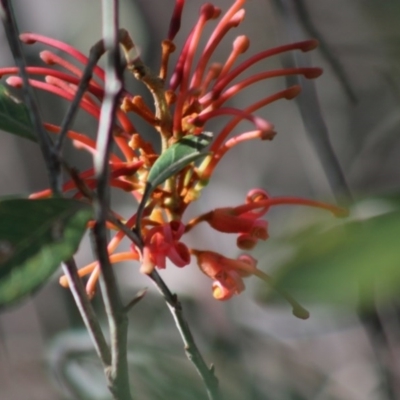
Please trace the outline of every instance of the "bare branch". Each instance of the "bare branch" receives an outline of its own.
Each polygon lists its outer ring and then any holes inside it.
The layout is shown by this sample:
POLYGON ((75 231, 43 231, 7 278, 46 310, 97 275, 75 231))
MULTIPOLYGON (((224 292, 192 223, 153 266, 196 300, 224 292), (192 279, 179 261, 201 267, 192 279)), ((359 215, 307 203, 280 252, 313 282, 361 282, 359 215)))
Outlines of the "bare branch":
POLYGON ((107 249, 107 234, 106 223, 109 207, 109 188, 108 184, 109 170, 109 159, 112 148, 113 138, 114 119, 122 86, 122 70, 120 64, 118 41, 118 0, 102 0, 103 12, 103 38, 104 48, 107 53, 107 57, 105 73, 105 95, 102 105, 97 140, 97 150, 94 160, 94 164, 97 181, 97 195, 94 200, 95 215, 96 223, 93 229, 95 246, 97 255, 101 270, 101 275, 99 280, 109 324, 111 340, 111 367, 108 374, 109 387, 116 400, 131 399, 128 376, 127 353, 127 317, 121 301, 115 276, 111 266, 107 249))
POLYGON ((11 1, 7 0, 0 0, 0 16, 2 20, 9 45, 23 82, 23 93, 24 101, 28 109, 30 119, 36 133, 43 157, 46 164, 50 187, 55 195, 60 195, 61 191, 61 165, 58 156, 54 150, 53 145, 48 134, 44 129, 38 106, 33 89, 29 82, 29 78, 26 69, 26 64, 19 39, 19 33, 11 1))
POLYGON ((150 275, 150 277, 157 288, 164 298, 173 317, 184 344, 184 349, 188 358, 193 364, 204 382, 209 400, 216 400, 220 399, 219 384, 217 377, 215 376, 213 366, 208 367, 203 358, 196 344, 188 324, 184 316, 181 304, 176 295, 171 293, 169 289, 156 270, 154 270, 150 275))
POLYGON ((64 263, 63 270, 68 280, 69 287, 88 331, 94 344, 97 353, 105 369, 111 365, 111 354, 102 331, 99 323, 92 306, 88 298, 83 284, 77 272, 77 267, 73 258, 64 263))
POLYGON ((65 139, 78 110, 80 103, 93 75, 93 70, 99 60, 104 53, 105 52, 103 40, 99 40, 96 44, 91 47, 88 62, 85 67, 74 97, 60 126, 61 128, 59 134, 58 139, 55 145, 55 149, 57 152, 61 152, 65 139))

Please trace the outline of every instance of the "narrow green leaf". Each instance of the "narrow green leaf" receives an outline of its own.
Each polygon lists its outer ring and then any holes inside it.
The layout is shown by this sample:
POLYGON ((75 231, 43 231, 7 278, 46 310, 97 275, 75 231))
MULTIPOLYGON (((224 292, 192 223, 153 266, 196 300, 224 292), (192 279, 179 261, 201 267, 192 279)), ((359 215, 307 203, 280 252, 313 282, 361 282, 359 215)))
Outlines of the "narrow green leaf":
POLYGON ((137 224, 136 229, 138 230, 143 211, 149 197, 156 187, 172 176, 183 170, 186 166, 204 157, 208 154, 202 150, 211 142, 212 136, 212 132, 204 132, 198 135, 192 135, 186 136, 170 147, 162 154, 160 156, 153 165, 148 175, 146 187, 143 197, 137 212, 137 224))
POLYGON ((0 129, 2 130, 36 142, 36 138, 33 132, 34 132, 29 116, 27 107, 22 103, 10 95, 5 86, 0 84, 0 129))
POLYGON ((212 138, 212 134, 209 132, 205 132, 199 135, 194 135, 186 136, 166 150, 155 162, 150 171, 146 182, 154 188, 161 184, 170 177, 178 173, 185 167, 196 160, 205 156, 206 155, 202 151, 210 142, 212 138))
POLYGON ((33 292, 43 284, 55 271, 61 262, 71 257, 76 251, 86 229, 87 223, 92 217, 92 210, 90 206, 82 202, 68 199, 51 199, 39 200, 17 199, 0 200, 0 308, 9 305, 33 292))
POLYGON ((398 295, 400 284, 400 211, 392 211, 368 219, 350 222, 334 228, 311 235, 306 233, 302 236, 298 234, 289 243, 295 251, 295 255, 288 261, 281 265, 275 273, 277 284, 302 300, 335 304, 354 304, 355 300, 361 300, 367 307, 376 294, 382 300, 398 295))

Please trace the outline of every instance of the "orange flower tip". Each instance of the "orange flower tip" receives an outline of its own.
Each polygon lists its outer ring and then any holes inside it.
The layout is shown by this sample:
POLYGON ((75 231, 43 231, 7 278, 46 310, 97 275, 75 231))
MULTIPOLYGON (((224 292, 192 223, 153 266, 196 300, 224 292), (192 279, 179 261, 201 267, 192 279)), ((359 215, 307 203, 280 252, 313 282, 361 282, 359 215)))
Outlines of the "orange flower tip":
POLYGON ((222 301, 226 301, 233 297, 234 292, 218 284, 218 282, 214 282, 212 286, 212 291, 213 297, 217 300, 222 301))
POLYGON ((204 121, 198 116, 194 117, 189 117, 187 121, 190 124, 194 125, 196 127, 202 127, 204 125, 204 121))
POLYGON ((248 251, 254 249, 257 243, 257 240, 253 238, 245 238, 247 239, 243 239, 237 240, 237 247, 242 250, 248 251))
POLYGON ((257 265, 258 261, 252 256, 248 254, 242 254, 238 256, 238 260, 242 261, 249 265, 253 266, 255 268, 257 265))
POLYGON ((237 27, 244 19, 245 15, 245 11, 246 10, 242 9, 238 11, 237 11, 230 21, 231 24, 235 27, 237 27))
POLYGON ((44 62, 49 65, 53 65, 55 64, 54 60, 54 56, 53 53, 47 50, 46 50, 39 52, 39 55, 43 62, 44 62))
POLYGON ((132 111, 135 109, 132 106, 132 100, 134 99, 130 99, 126 96, 125 96, 122 101, 122 104, 120 105, 120 109, 126 113, 130 111, 132 111))
POLYGON ((168 39, 162 41, 162 48, 163 52, 169 53, 173 53, 176 49, 176 47, 174 43, 170 40, 168 39))
POLYGON ((51 190, 48 189, 41 192, 31 194, 28 198, 31 199, 40 199, 50 197, 52 194, 51 190))
POLYGON ((223 65, 224 64, 215 62, 210 65, 209 70, 212 75, 214 78, 218 77, 221 72, 223 68, 223 65))
POLYGON ((301 86, 299 85, 295 85, 289 88, 285 91, 285 99, 290 100, 298 96, 301 91, 301 86))
POLYGON ((7 78, 6 81, 7 84, 16 88, 21 88, 23 84, 21 78, 16 76, 11 76, 7 78))
POLYGON ((140 267, 140 271, 142 274, 149 275, 152 273, 155 268, 156 267, 152 264, 147 262, 144 262, 140 267))
POLYGON ((292 312, 294 316, 300 319, 306 320, 307 319, 310 317, 310 313, 304 308, 299 305, 297 305, 297 306, 293 308, 292 312))
POLYGON ((200 10, 201 15, 203 15, 206 20, 214 19, 218 18, 222 10, 209 3, 207 3, 203 5, 200 10))
POLYGON ((306 52, 313 50, 318 47, 319 43, 318 40, 314 39, 310 39, 312 40, 308 40, 301 43, 300 46, 301 51, 306 52))
POLYGON ((167 90, 165 93, 165 97, 168 105, 171 105, 175 103, 177 98, 177 97, 176 93, 172 90, 167 90))
POLYGON ((176 0, 175 5, 170 23, 169 31, 168 35, 168 39, 172 41, 175 37, 179 30, 181 25, 181 18, 183 9, 185 2, 185 0, 176 0))
POLYGON ((197 97, 201 94, 202 88, 198 87, 195 87, 191 88, 188 92, 188 96, 197 97))
POLYGON ((304 72, 304 76, 308 79, 313 79, 317 78, 322 75, 323 71, 323 69, 321 68, 316 67, 312 68, 308 68, 306 72, 304 72))
POLYGON ((274 138, 277 134, 277 132, 272 129, 274 128, 271 128, 267 130, 260 131, 260 136, 261 140, 273 140, 274 138))
POLYGON ((69 287, 69 284, 66 276, 64 275, 60 277, 59 282, 59 283, 62 287, 67 288, 69 287))
POLYGON ((236 38, 233 43, 233 47, 234 51, 240 54, 241 54, 247 51, 249 47, 250 43, 250 42, 247 36, 243 35, 241 35, 236 38))
POLYGON ((21 33, 19 37, 21 41, 27 44, 32 44, 36 43, 36 40, 32 39, 31 33, 21 33))
POLYGON ((95 289, 87 289, 86 292, 89 299, 90 300, 92 300, 94 297, 96 293, 95 289))

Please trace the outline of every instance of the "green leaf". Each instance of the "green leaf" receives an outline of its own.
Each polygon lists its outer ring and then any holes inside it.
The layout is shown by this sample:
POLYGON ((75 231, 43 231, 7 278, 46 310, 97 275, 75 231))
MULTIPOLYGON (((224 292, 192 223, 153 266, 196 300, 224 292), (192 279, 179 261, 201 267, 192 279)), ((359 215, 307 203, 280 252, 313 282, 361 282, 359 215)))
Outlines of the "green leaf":
POLYGON ((357 300, 368 306, 376 295, 382 301, 398 295, 400 284, 400 211, 392 211, 364 220, 352 221, 312 235, 304 231, 304 235, 297 235, 288 242, 295 253, 294 257, 281 265, 275 273, 276 283, 302 301, 322 302, 332 304, 353 304, 357 300))
POLYGON ((87 223, 92 217, 92 210, 90 206, 82 202, 68 199, 51 199, 39 200, 17 199, 0 200, 0 308, 9 305, 38 289, 55 271, 61 262, 67 260, 76 252, 83 235, 86 229, 87 223))
POLYGON ((136 229, 138 230, 144 208, 148 199, 157 186, 161 184, 170 177, 176 174, 182 170, 188 165, 204 157, 209 153, 203 152, 204 148, 209 144, 212 138, 212 132, 204 132, 198 135, 190 135, 186 136, 170 147, 163 153, 160 156, 153 165, 148 175, 146 187, 140 204, 137 213, 137 224, 136 229))
POLYGON ((156 161, 153 165, 148 175, 147 182, 150 185, 154 188, 161 184, 170 177, 176 174, 189 164, 207 155, 201 151, 211 142, 212 134, 208 132, 203 132, 202 134, 186 136, 166 150, 156 161))
POLYGON ((30 119, 27 107, 9 94, 5 86, 0 84, 0 129, 16 135, 36 142, 36 137, 33 132, 34 132, 30 119))

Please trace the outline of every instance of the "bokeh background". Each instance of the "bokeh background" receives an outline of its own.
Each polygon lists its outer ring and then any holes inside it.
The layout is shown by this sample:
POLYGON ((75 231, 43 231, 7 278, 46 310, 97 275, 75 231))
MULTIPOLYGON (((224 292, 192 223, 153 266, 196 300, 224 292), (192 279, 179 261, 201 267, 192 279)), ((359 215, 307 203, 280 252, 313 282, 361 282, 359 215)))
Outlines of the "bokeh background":
MULTIPOLYGON (((274 123, 278 134, 272 142, 245 144, 234 149, 219 166, 212 181, 198 202, 189 211, 188 217, 216 207, 241 204, 252 187, 262 187, 272 195, 300 196, 333 202, 346 200, 347 188, 336 179, 339 170, 356 198, 384 198, 399 192, 400 62, 400 3, 394 0, 380 2, 373 0, 247 0, 245 21, 228 35, 214 56, 215 61, 225 61, 236 35, 247 34, 251 42, 249 55, 283 43, 314 37, 320 40, 321 46, 306 57, 278 57, 264 61, 253 68, 254 73, 298 62, 322 67, 325 73, 313 83, 305 82, 305 91, 298 101, 280 101, 256 113, 274 123), (329 137, 334 157, 322 138, 329 137)), ((171 289, 179 295, 199 346, 208 362, 213 362, 227 399, 383 400, 400 398, 399 316, 395 297, 360 314, 357 310, 357 300, 340 304, 304 299, 313 317, 306 321, 297 320, 284 302, 268 300, 261 285, 250 277, 245 293, 223 304, 211 298, 210 282, 193 264, 181 270, 171 266, 161 273, 171 289)), ((102 373, 69 292, 59 287, 58 274, 33 297, 0 314, 0 399, 7 400, 110 399, 102 373)), ((190 363, 185 357, 177 330, 163 301, 134 264, 116 265, 124 299, 128 301, 143 287, 149 287, 148 295, 131 311, 129 359, 135 399, 204 399, 205 392, 190 363)), ((96 0, 14 0, 20 31, 33 31, 65 41, 86 53, 101 36, 101 3, 96 0)), ((0 133, 0 195, 27 194, 47 188, 46 174, 38 148, 32 143, 5 133, 0 133)), ((121 25, 130 31, 146 63, 156 71, 160 60, 160 43, 167 32, 174 0, 121 0, 121 25)), ((268 213, 270 240, 256 249, 263 270, 272 273, 290 258, 285 241, 288 235, 315 222, 327 224, 332 217, 320 212, 282 206, 268 213)), ((234 257, 238 254, 234 239, 201 226, 187 238, 190 244, 234 257)), ((284 78, 256 84, 234 98, 231 105, 244 107, 286 86, 284 78)), ((67 104, 42 93, 38 95, 44 120, 59 124, 67 104)), ((176 39, 179 48, 196 20, 201 1, 187 0, 181 30, 176 39)), ((130 197, 114 193, 114 206, 123 215, 131 215, 136 206, 130 197)), ((66 157, 80 168, 89 167, 91 159, 71 146, 66 149, 66 157)), ((75 124, 76 129, 95 137, 96 122, 82 113, 75 124)), ((4 33, 0 30, 1 66, 14 65, 4 33)), ((126 86, 131 92, 142 94, 151 105, 151 98, 134 78, 126 75, 126 86)), ((27 61, 33 66, 41 63, 38 54, 43 46, 25 46, 27 61)), ((85 239, 77 257, 80 266, 92 260, 90 247, 85 239)), ((157 143, 157 137, 144 123, 134 121, 146 138, 157 143)), ((207 128, 216 133, 225 122, 222 118, 207 128)), ((214 0, 224 11, 232 4, 232 0, 214 0)), ((372 212, 367 203, 362 211, 379 213, 383 210, 374 203, 372 212)), ((101 301, 96 298, 95 303, 101 315, 101 301)))

